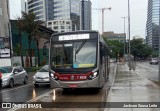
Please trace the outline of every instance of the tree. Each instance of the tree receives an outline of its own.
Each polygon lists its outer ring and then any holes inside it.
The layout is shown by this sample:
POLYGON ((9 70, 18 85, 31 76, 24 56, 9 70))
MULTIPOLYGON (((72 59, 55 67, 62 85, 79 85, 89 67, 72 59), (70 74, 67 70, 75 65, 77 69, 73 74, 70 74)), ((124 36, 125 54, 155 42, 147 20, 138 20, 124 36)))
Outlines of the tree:
POLYGON ((110 57, 112 58, 116 58, 117 61, 118 59, 118 57, 123 57, 124 51, 124 43, 117 40, 105 40, 108 45, 112 51, 110 53, 110 57))
MULTIPOLYGON (((23 20, 24 32, 25 30, 28 34, 28 40, 29 46, 29 50, 30 64, 32 68, 32 54, 31 45, 31 41, 34 39, 38 41, 38 37, 40 36, 38 36, 40 31, 38 30, 40 29, 38 29, 42 22, 38 22, 40 21, 35 22, 35 17, 34 13, 30 13, 28 14, 24 12, 22 12, 22 16, 23 20)), ((38 58, 39 56, 39 48, 38 47, 39 43, 37 41, 38 54, 38 58)))
POLYGON ((35 23, 35 27, 33 31, 34 38, 36 41, 37 46, 38 60, 38 66, 40 66, 40 58, 39 49, 39 45, 40 37, 44 36, 45 35, 41 32, 40 31, 39 29, 40 25, 44 23, 45 22, 40 21, 36 21, 35 23))
POLYGON ((141 39, 135 39, 131 40, 131 53, 134 57, 134 60, 136 60, 136 58, 140 58, 143 59, 141 58, 145 59, 149 57, 151 54, 152 56, 153 51, 152 48, 145 44, 143 44, 143 40, 141 39))
POLYGON ((16 23, 16 25, 19 30, 19 43, 20 41, 19 47, 21 59, 22 67, 24 67, 23 55, 22 50, 22 32, 24 29, 23 19, 19 17, 18 18, 18 19, 16 23))

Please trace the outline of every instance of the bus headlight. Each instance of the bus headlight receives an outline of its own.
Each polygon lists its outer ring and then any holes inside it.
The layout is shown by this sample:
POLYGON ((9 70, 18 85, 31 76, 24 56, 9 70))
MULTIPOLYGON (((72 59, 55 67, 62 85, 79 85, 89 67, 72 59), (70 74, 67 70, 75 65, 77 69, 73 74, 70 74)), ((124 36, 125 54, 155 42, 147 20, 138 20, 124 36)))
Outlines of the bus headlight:
POLYGON ((98 74, 97 70, 96 72, 94 72, 90 75, 88 77, 89 80, 95 79, 98 75, 98 74))
POLYGON ((95 72, 94 71, 93 77, 97 77, 97 74, 99 73, 95 72))
POLYGON ((55 80, 58 80, 58 78, 56 74, 54 73, 55 74, 51 73, 51 78, 55 80))
POLYGON ((51 77, 54 77, 54 74, 51 74, 51 77))

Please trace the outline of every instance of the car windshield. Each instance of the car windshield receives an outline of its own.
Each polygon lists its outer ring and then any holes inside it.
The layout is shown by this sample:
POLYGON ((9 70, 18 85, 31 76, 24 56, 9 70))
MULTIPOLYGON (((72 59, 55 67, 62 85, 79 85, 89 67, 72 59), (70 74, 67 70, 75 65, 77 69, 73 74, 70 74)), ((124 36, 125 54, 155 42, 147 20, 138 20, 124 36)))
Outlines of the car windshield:
POLYGON ((54 44, 52 45, 52 49, 51 54, 52 52, 52 57, 51 64, 52 62, 52 67, 57 68, 84 68, 95 67, 96 65, 96 41, 92 40, 87 41, 86 39, 85 41, 75 42, 70 42, 58 44, 54 44))
POLYGON ((0 73, 11 73, 12 71, 12 67, 0 67, 0 73))
POLYGON ((48 65, 46 65, 42 67, 39 71, 40 72, 48 72, 48 65))

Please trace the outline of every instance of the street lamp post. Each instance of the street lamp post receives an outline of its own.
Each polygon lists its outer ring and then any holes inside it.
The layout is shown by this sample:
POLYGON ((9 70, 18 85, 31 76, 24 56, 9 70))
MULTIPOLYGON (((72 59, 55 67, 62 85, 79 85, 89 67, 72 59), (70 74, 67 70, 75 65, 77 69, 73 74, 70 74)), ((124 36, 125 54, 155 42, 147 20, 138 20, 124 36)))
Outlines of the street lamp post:
POLYGON ((124 57, 125 55, 125 46, 126 40, 125 27, 125 19, 128 17, 120 17, 124 19, 124 32, 125 36, 124 45, 124 57))
POLYGON ((128 39, 129 51, 129 70, 131 70, 131 57, 130 44, 130 4, 129 0, 128 1, 128 37, 129 41, 128 39))
MULTIPOLYGON (((158 52, 159 60, 160 62, 160 32, 159 33, 159 48, 158 46, 159 50, 159 54, 158 52)), ((160 64, 159 62, 159 66, 158 77, 159 82, 160 80, 160 64)), ((160 1, 159 3, 159 13, 160 11, 160 1)), ((159 15, 159 23, 160 25, 160 13, 159 15)), ((159 30, 160 30, 160 26, 159 25, 159 30)))

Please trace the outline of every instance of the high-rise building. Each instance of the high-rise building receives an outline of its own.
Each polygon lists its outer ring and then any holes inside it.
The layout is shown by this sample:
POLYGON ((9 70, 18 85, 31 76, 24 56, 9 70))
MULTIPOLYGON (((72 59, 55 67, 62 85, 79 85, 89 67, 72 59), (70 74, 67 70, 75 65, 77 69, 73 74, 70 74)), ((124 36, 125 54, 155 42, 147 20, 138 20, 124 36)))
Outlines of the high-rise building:
POLYGON ((27 8, 25 0, 21 0, 21 11, 26 12, 27 12, 27 8))
POLYGON ((49 28, 55 30, 53 31, 64 32, 78 30, 80 30, 80 0, 28 0, 27 3, 28 11, 29 13, 32 12, 36 15, 36 20, 41 20, 46 22, 46 26, 49 28))
POLYGON ((35 14, 36 18, 36 20, 46 21, 47 20, 46 16, 47 18, 46 13, 46 0, 28 0, 27 3, 27 12, 29 13, 33 12, 35 14))
POLYGON ((8 28, 9 20, 9 16, 8 5, 8 1, 6 0, 0 0, 0 37, 8 37, 9 35, 9 26, 8 28))
POLYGON ((156 50, 154 51, 158 51, 159 43, 159 13, 160 15, 159 10, 160 6, 159 3, 160 5, 160 0, 148 0, 148 11, 147 16, 146 31, 146 43, 154 49, 156 50))
POLYGON ((91 16, 91 6, 92 4, 90 0, 82 0, 81 3, 80 7, 81 5, 81 11, 80 9, 81 13, 80 11, 81 17, 80 21, 81 25, 81 30, 91 30, 92 25, 90 24, 92 24, 91 21, 92 21, 91 16))
POLYGON ((53 0, 53 5, 54 3, 53 7, 54 13, 53 11, 54 15, 54 21, 53 28, 52 28, 54 31, 63 32, 71 31, 80 30, 80 0, 53 0), (58 25, 58 30, 57 28, 58 25))
MULTIPOLYGON (((8 8, 9 9, 8 7, 9 3, 8 5, 8 0, 0 0, 0 62, 3 63, 1 58, 6 57, 10 57, 10 43, 9 39, 10 41, 9 36, 9 12, 8 8)), ((4 61, 6 62, 9 60, 4 61)))

